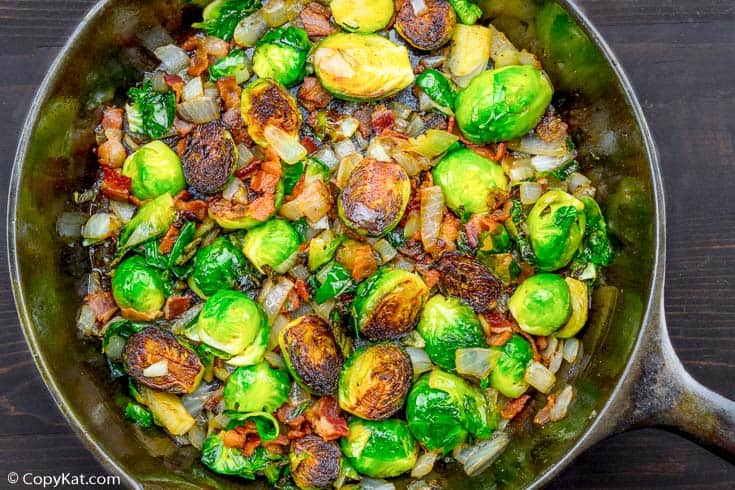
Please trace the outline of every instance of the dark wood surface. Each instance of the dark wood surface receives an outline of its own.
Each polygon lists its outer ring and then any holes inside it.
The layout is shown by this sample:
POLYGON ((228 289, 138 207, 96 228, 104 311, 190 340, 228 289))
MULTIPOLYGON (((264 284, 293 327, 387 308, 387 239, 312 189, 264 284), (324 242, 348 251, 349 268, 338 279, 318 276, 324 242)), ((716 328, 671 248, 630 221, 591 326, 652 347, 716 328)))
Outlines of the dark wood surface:
MULTIPOLYGON (((694 377, 728 397, 735 398, 735 140, 735 0, 579 0, 617 54, 638 93, 660 149, 667 198, 668 240, 666 307, 670 332, 679 355, 694 377)), ((25 344, 15 312, 8 281, 5 254, 5 223, 2 219, 0 270, 0 471, 4 489, 7 471, 54 475, 62 472, 99 474, 103 471, 70 429, 48 395, 25 344)), ((19 131, 36 89, 55 54, 93 1, 89 0, 0 0, 0 177, 3 204, 19 131)), ((583 455, 553 483, 552 488, 735 488, 735 467, 682 438, 657 430, 650 429, 621 435, 605 441, 583 455)))

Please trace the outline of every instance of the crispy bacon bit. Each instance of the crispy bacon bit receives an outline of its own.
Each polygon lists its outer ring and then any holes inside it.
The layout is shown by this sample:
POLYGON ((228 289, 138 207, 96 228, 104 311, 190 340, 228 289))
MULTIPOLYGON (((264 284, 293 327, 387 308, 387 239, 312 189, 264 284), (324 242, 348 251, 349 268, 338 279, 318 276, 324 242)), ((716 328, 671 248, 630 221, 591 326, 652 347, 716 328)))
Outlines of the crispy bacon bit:
POLYGON ((99 190, 106 196, 114 200, 127 201, 131 196, 131 179, 118 173, 117 171, 107 166, 103 166, 103 179, 99 190))
POLYGON ((164 72, 164 79, 167 85, 174 91, 176 98, 177 103, 180 101, 185 83, 183 79, 177 75, 172 75, 164 72))
POLYGON ((306 149, 308 154, 311 154, 315 152, 320 148, 314 139, 308 136, 303 136, 301 139, 301 143, 306 149))
POLYGON ((518 284, 520 284, 528 278, 535 274, 535 268, 531 265, 525 262, 520 262, 521 271, 517 279, 518 284))
POLYGON ((306 411, 306 417, 316 434, 322 437, 326 441, 332 441, 349 435, 346 419, 341 415, 336 400, 330 396, 325 396, 320 399, 306 411))
POLYGON ((252 456, 256 448, 260 446, 262 442, 258 434, 257 428, 255 424, 252 420, 247 420, 244 425, 224 432, 223 437, 223 442, 226 447, 241 449, 244 456, 252 456))
POLYGON ((359 121, 359 127, 358 129, 363 137, 363 138, 367 139, 371 136, 373 132, 372 123, 372 113, 369 107, 362 107, 356 111, 351 115, 359 121))
POLYGON ((190 58, 190 65, 187 73, 191 76, 199 76, 208 69, 209 63, 209 59, 206 46, 203 39, 195 36, 190 36, 183 44, 183 49, 190 51, 194 51, 190 58))
POLYGON ((240 104, 241 90, 234 77, 225 77, 217 80, 217 86, 221 97, 227 110, 238 109, 240 108, 240 104))
POLYGON ((548 346, 548 337, 543 336, 540 336, 536 337, 536 344, 538 349, 543 352, 548 346))
POLYGON ((247 146, 252 146, 253 142, 241 117, 241 112, 239 108, 234 108, 226 111, 223 115, 222 120, 229 129, 236 144, 243 144, 247 146))
POLYGON ((194 219, 201 222, 207 218, 208 202, 201 200, 188 200, 192 198, 188 191, 183 191, 174 198, 174 206, 176 210, 190 218, 194 219))
POLYGON ((355 281, 360 281, 368 277, 377 270, 378 266, 377 262, 373 254, 372 246, 366 244, 365 245, 361 245, 354 248, 354 265, 352 271, 352 276, 355 281))
POLYGON ((440 276, 439 272, 433 269, 421 268, 418 270, 427 286, 431 289, 439 282, 440 276))
POLYGON ((506 344, 512 337, 512 331, 502 331, 504 332, 490 334, 487 339, 488 344, 492 346, 502 346, 506 344))
POLYGON ((120 308, 121 316, 126 319, 133 321, 147 322, 151 322, 159 318, 163 315, 163 311, 158 311, 154 313, 149 314, 149 313, 140 312, 134 309, 130 308, 120 308))
POLYGON ((263 441, 262 445, 269 453, 273 454, 282 455, 286 453, 290 442, 287 436, 280 433, 278 437, 269 441, 263 441))
POLYGON ((448 122, 447 127, 447 131, 450 133, 454 133, 454 131, 456 127, 456 120, 454 116, 450 116, 448 122))
POLYGON ((104 134, 107 140, 98 147, 97 152, 99 163, 113 168, 117 168, 122 166, 127 155, 125 148, 122 143, 122 132, 124 111, 121 109, 108 107, 104 109, 101 123, 104 134))
POLYGON ((375 134, 380 134, 387 130, 391 130, 394 128, 395 120, 395 113, 391 110, 385 108, 385 106, 378 106, 371 116, 371 123, 375 134))
POLYGON ((517 416, 521 412, 522 412, 531 396, 529 394, 525 394, 517 398, 511 400, 502 408, 501 412, 501 416, 506 419, 511 420, 517 416))
POLYGON ((533 422, 538 425, 545 425, 550 419, 551 411, 555 405, 556 397, 553 393, 547 396, 547 402, 545 406, 537 412, 537 413, 534 417, 533 422))
POLYGON ((496 147, 496 152, 492 160, 499 162, 503 159, 506 153, 507 147, 507 143, 505 142, 500 142, 496 147))
POLYGON ((299 16, 304 28, 310 37, 325 37, 337 31, 331 24, 329 20, 331 15, 328 9, 316 2, 311 2, 300 12, 299 16))
POLYGON ((497 152, 493 147, 489 146, 485 146, 474 144, 460 137, 463 143, 471 150, 477 154, 487 159, 494 160, 497 152))
POLYGON ((445 209, 439 232, 438 243, 441 243, 444 251, 450 252, 457 250, 456 242, 459 236, 461 224, 460 220, 447 210, 445 209))
POLYGON ((308 290, 305 282, 300 279, 295 280, 295 289, 299 297, 304 301, 308 302, 310 298, 308 290))
POLYGON ((191 296, 185 295, 175 295, 167 298, 164 307, 164 318, 167 320, 171 320, 179 316, 191 307, 192 300, 191 296))
POLYGON ((95 314, 95 317, 98 324, 103 325, 109 321, 118 310, 118 307, 111 293, 106 291, 97 291, 97 292, 90 294, 85 297, 85 301, 95 314))
POLYGON ((166 254, 170 253, 179 235, 180 230, 174 222, 169 228, 167 232, 164 236, 159 246, 159 252, 162 254, 166 254))
MULTIPOLYGON (((177 132, 178 136, 183 139, 179 142, 184 141, 183 138, 187 135, 193 130, 195 125, 181 119, 177 117, 174 121, 174 128, 177 132)), ((182 151, 183 154, 183 148, 182 151)))
POLYGON ((476 248, 479 244, 479 240, 481 232, 491 232, 497 228, 500 224, 491 215, 482 213, 484 214, 473 214, 465 226, 465 230, 468 244, 473 248, 476 248))
POLYGON ((535 129, 536 133, 540 139, 546 142, 552 142, 558 139, 566 138, 568 130, 568 124, 563 121, 555 112, 550 111, 545 114, 540 122, 535 129))
POLYGON ((513 323, 503 314, 496 310, 492 310, 483 314, 482 316, 489 326, 490 333, 500 333, 513 330, 513 323))
POLYGON ((316 77, 306 77, 298 91, 297 96, 298 100, 309 113, 326 108, 333 98, 323 87, 316 77))

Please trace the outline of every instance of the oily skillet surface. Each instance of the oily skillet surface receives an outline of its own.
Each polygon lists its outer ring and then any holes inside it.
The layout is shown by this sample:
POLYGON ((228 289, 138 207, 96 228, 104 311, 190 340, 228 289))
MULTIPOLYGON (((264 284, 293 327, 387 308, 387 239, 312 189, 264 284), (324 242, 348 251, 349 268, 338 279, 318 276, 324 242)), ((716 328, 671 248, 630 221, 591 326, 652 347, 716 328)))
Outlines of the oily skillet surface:
MULTIPOLYGON (((77 386, 83 386, 84 388, 76 394, 82 395, 82 399, 87 398, 90 400, 89 406, 94 407, 95 402, 99 401, 103 395, 101 395, 99 390, 105 390, 103 389, 92 385, 93 380, 98 378, 97 373, 93 373, 87 374, 87 371, 83 368, 89 368, 89 363, 82 366, 82 370, 80 370, 80 366, 71 365, 67 371, 71 371, 78 370, 72 374, 82 374, 81 378, 77 376, 73 378, 77 386), (87 379, 86 375, 91 379, 87 379)), ((48 189, 50 184, 57 185, 60 181, 62 185, 62 189, 56 189, 56 192, 60 193, 71 188, 79 187, 74 178, 74 167, 65 169, 68 171, 60 174, 56 174, 57 179, 54 183, 41 179, 42 175, 31 172, 33 175, 36 192, 42 193, 48 189), (65 176, 69 178, 68 183, 62 178, 58 178, 59 175, 65 176), (65 188, 63 184, 67 184, 70 188, 65 188)), ((28 310, 21 308, 23 310, 21 314, 25 314, 30 313, 31 317, 35 319, 36 323, 48 328, 48 330, 38 329, 38 332, 30 334, 32 337, 45 335, 47 331, 53 330, 53 328, 63 328, 59 325, 55 325, 53 321, 48 321, 53 318, 54 318, 53 313, 54 304, 48 304, 28 310)), ((660 300, 660 291, 662 288, 661 280, 663 271, 661 268, 654 268, 653 270, 655 279, 653 282, 653 287, 649 289, 646 285, 639 287, 640 293, 641 304, 645 304, 650 299, 653 306, 658 306, 653 303, 660 300)), ((60 361, 69 362, 68 351, 67 353, 67 357, 61 357, 59 354, 54 360, 53 353, 45 352, 44 354, 45 364, 41 364, 42 370, 46 374, 50 371, 55 374, 51 377, 46 375, 46 380, 52 387, 52 391, 55 389, 53 385, 58 383, 58 373, 59 365, 64 363, 60 361)), ((651 245, 658 245, 657 253, 649 253, 654 251, 650 246, 647 254, 642 254, 641 257, 644 255, 646 260, 642 260, 641 264, 647 260, 650 265, 650 257, 653 256, 657 257, 659 263, 663 262, 664 255, 663 252, 663 220, 660 220, 657 227, 652 227, 651 245)), ((45 245, 42 240, 29 246, 32 241, 28 240, 23 242, 27 245, 18 249, 21 251, 21 256, 25 253, 33 255, 33 254, 39 252, 44 253, 49 253, 51 249, 42 247, 45 245)), ((659 324, 653 321, 657 319, 657 310, 649 308, 648 314, 646 316, 646 332, 643 333, 649 335, 653 340, 658 330, 655 327, 659 324)), ((601 371, 608 371, 608 377, 611 379, 608 382, 608 388, 613 389, 614 381, 615 376, 610 376, 609 372, 618 370, 612 368, 622 367, 622 361, 616 367, 613 362, 605 364, 603 357, 599 357, 599 362, 602 367, 600 371, 597 371, 598 376, 596 377, 600 378, 601 371)), ((641 404, 646 410, 643 410, 636 414, 630 411, 627 406, 612 407, 618 410, 609 410, 610 412, 621 413, 632 413, 635 415, 640 415, 640 418, 651 418, 649 417, 645 417, 648 411, 647 410, 651 405, 641 404)), ((26 232, 28 232, 28 228, 32 228, 39 225, 43 226, 44 224, 39 221, 33 221, 34 216, 26 215, 25 218, 32 218, 25 221, 21 220, 18 222, 27 228, 19 232, 19 234, 26 232)), ((603 421, 599 424, 607 425, 606 429, 611 429, 616 421, 609 418, 605 419, 602 415, 596 419, 603 421), (607 420, 606 424, 602 423, 607 420)), ((656 370, 662 366, 661 364, 653 363, 649 363, 644 371, 650 374, 652 373, 656 373, 656 370)), ((49 167, 56 170, 63 168, 63 165, 68 163, 56 160, 53 162, 48 162, 49 167)), ((117 430, 126 430, 126 426, 113 427, 109 426, 104 427, 107 429, 108 435, 114 435, 117 430)), ((69 392, 76 387, 66 384, 62 390, 69 398, 76 399, 69 392)), ((622 351, 612 352, 619 354, 618 359, 622 358, 624 360, 629 349, 629 346, 622 346, 622 351)), ((93 420, 86 416, 86 421, 84 424, 88 429, 96 423, 101 422, 98 420, 93 420)), ((46 203, 46 208, 43 210, 43 203, 35 203, 41 205, 41 211, 53 211, 53 204, 46 203)), ((660 208, 663 203, 657 200, 651 202, 651 212, 655 208, 654 203, 660 208)), ((646 346, 642 341, 642 337, 638 337, 638 348, 645 350, 646 346)), ((22 208, 24 204, 23 200, 28 198, 28 193, 19 195, 21 199, 19 202, 22 208)), ((56 289, 49 290, 47 288, 45 292, 47 296, 59 293, 56 289)), ((133 456, 125 456, 123 464, 131 464, 133 456)), ((119 439, 115 439, 118 443, 123 443, 126 435, 129 437, 129 434, 123 433, 119 439)), ((655 359, 656 352, 656 348, 654 347, 651 354, 645 357, 651 359, 655 359)), ((632 333, 631 340, 633 339, 637 325, 634 325, 628 333, 632 333)), ((545 459, 547 463, 554 458, 547 455, 545 458, 543 454, 541 454, 541 459, 545 459)), ((673 387, 677 387, 676 383, 662 383, 662 386, 673 387)), ((672 422, 672 419, 655 419, 651 421, 668 422, 672 422)), ((599 431, 594 437, 599 438, 605 435, 604 431, 599 431)), ((627 271, 635 270, 639 272, 646 269, 644 268, 640 268, 634 269, 628 266, 627 271)), ((585 445, 588 445, 592 443, 594 439, 589 438, 585 441, 585 445)), ((620 275, 620 285, 624 283, 626 278, 620 275)), ((169 460, 168 464, 181 463, 181 461, 177 460, 175 461, 169 460)), ((124 454, 125 450, 120 451, 119 447, 117 451, 112 451, 118 454, 124 454)), ((135 460, 136 465, 139 469, 141 467, 140 460, 135 460)), ((558 448, 563 452, 569 447, 568 444, 564 444, 565 448, 558 448)), ((636 162, 639 166, 644 168, 645 162, 640 162, 636 162)), ((41 267, 44 265, 51 265, 53 271, 55 264, 44 264, 41 261, 41 267)), ((70 320, 73 319, 73 313, 65 317, 70 320)), ((76 308, 76 304, 69 306, 70 311, 76 308)), ((47 351, 52 350, 48 345, 43 344, 47 351)), ((29 154, 31 158, 39 156, 30 152, 29 154)), ((629 400, 631 396, 625 396, 621 397, 622 399, 629 400)), ((67 413, 72 419, 75 415, 68 411, 67 413)), ((636 173, 631 171, 631 169, 622 169, 629 173, 636 173)), ((63 407, 65 403, 64 401, 57 397, 63 407)), ((631 157, 628 161, 635 162, 635 157, 631 157)), ((656 185, 655 190, 660 191, 660 185, 656 185)), ((689 430, 700 429, 696 427, 689 427, 689 430)), ((61 280, 64 278, 54 277, 54 280, 61 280)), ((21 268, 26 272, 30 270, 27 266, 25 269, 21 268)), ((656 346, 656 342, 653 342, 649 345, 656 346)), ((69 349, 73 349, 76 347, 65 346, 69 349)), ((84 172, 79 171, 76 175, 80 175, 84 172)), ((626 422, 632 422, 636 419, 632 419, 626 422)), ((109 437, 104 437, 105 441, 109 439, 109 437)), ((611 344, 612 349, 616 347, 616 346, 611 344)), ((66 376, 71 376, 70 373, 66 373, 66 376)), ((52 223, 54 218, 49 218, 52 223)), ((637 400, 643 401, 644 397, 637 400)), ((602 412, 598 409, 598 413, 602 414, 602 412)), ((547 444, 546 449, 551 448, 547 444)), ((542 466, 546 466, 546 464, 542 462, 542 466)), ((42 255, 40 256, 36 256, 36 258, 43 257, 42 255)), ((662 393, 655 393, 656 395, 660 395, 662 393)), ((626 332, 625 329, 619 332, 626 332)), ((648 151, 653 151, 650 147, 648 151)), ((44 285, 48 288, 48 283, 44 285)), ((56 260, 57 256, 52 258, 56 260)), ((11 195, 11 199, 15 196, 11 195)), ((20 226, 17 230, 21 230, 20 226)), ((649 287, 652 283, 648 283, 649 287)), ((35 347, 39 347, 38 343, 35 347)), ((617 347, 621 347, 619 343, 617 347)), ((60 382, 57 386, 61 386, 60 382)), ((32 147, 37 149, 37 146, 32 147)), ((16 237, 11 236, 11 239, 16 237)), ((32 344, 34 339, 32 338, 32 344)), ((79 359, 83 359, 81 356, 79 359)), ((634 371, 632 374, 636 374, 634 371)), ((69 407, 67 410, 71 410, 69 407)), ((623 427, 622 425, 617 427, 623 427)), ((46 162, 41 162, 45 164, 46 162)))

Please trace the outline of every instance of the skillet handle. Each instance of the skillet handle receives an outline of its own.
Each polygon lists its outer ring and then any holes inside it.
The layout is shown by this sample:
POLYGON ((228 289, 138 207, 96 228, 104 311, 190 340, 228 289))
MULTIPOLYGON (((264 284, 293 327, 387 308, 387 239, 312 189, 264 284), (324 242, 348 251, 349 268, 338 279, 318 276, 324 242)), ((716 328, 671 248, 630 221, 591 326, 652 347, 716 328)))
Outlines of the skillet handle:
POLYGON ((665 316, 661 307, 656 326, 652 325, 651 334, 644 342, 629 386, 630 394, 628 401, 632 406, 618 408, 627 411, 627 415, 621 416, 613 432, 643 427, 659 427, 679 433, 735 464, 735 403, 712 391, 695 380, 685 369, 673 348, 666 327, 665 316))

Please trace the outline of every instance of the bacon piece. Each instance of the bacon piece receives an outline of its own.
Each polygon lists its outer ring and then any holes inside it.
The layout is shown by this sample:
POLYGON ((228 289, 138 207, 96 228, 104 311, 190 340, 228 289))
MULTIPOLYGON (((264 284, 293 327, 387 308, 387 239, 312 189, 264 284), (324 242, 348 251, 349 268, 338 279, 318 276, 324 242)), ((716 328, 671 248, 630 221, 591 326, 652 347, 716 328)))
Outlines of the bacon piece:
POLYGON ((179 316, 191 307, 192 300, 191 296, 185 295, 175 295, 167 298, 164 307, 164 318, 167 320, 171 320, 179 316))
POLYGON ((225 77, 217 80, 217 86, 221 97, 227 110, 240 109, 240 104, 241 90, 234 77, 225 77))
POLYGON ((298 91, 297 97, 302 106, 310 113, 320 109, 326 108, 333 98, 323 87, 316 77, 306 77, 298 91))
POLYGON ((480 214, 473 214, 465 226, 465 230, 468 244, 473 248, 476 248, 479 244, 479 237, 482 232, 491 232, 496 229, 499 225, 493 218, 492 216, 484 213, 480 214))
POLYGON ((537 412, 533 420, 534 423, 538 425, 543 425, 547 423, 550 419, 551 411, 555 405, 556 397, 553 393, 547 396, 547 402, 545 406, 537 412))
POLYGON ((169 228, 167 232, 162 239, 158 249, 161 254, 166 254, 170 253, 179 235, 180 229, 173 223, 169 228))
POLYGON ((301 139, 301 143, 306 149, 308 154, 311 154, 315 152, 320 148, 313 138, 307 136, 303 136, 301 139))
POLYGON ((209 205, 206 201, 200 200, 190 200, 192 195, 187 191, 183 191, 174 197, 174 206, 176 210, 187 215, 187 216, 202 222, 207 218, 207 213, 209 205))
POLYGON ((148 313, 140 312, 134 309, 130 308, 120 308, 121 315, 125 319, 134 321, 147 322, 151 322, 159 318, 163 315, 162 311, 158 311, 154 313, 148 313))
POLYGON ((489 326, 490 332, 493 333, 500 333, 508 331, 512 331, 513 323, 504 315, 496 310, 495 310, 484 313, 482 316, 489 326))
POLYGON ((111 293, 106 291, 97 291, 97 292, 90 294, 85 297, 85 301, 95 314, 95 317, 98 324, 103 325, 109 321, 118 310, 118 306, 115 301, 111 293))
POLYGON ((131 196, 131 179, 118 173, 117 171, 107 166, 102 166, 103 176, 100 191, 106 196, 114 200, 127 201, 131 196))
POLYGON ((517 416, 521 412, 522 412, 531 396, 527 394, 524 394, 519 397, 511 400, 502 408, 501 412, 501 416, 505 419, 511 420, 517 416))
POLYGON ((247 146, 252 146, 253 142, 242 119, 240 108, 238 107, 225 111, 222 118, 232 135, 234 141, 238 144, 243 144, 247 146))
POLYGON ((280 433, 278 437, 269 441, 263 441, 262 445, 269 453, 273 454, 282 455, 286 453, 290 442, 287 436, 280 433))
POLYGON ((301 299, 308 302, 310 297, 306 284, 302 279, 297 279, 295 282, 295 289, 297 293, 301 299))
POLYGON ((183 91, 185 83, 183 79, 177 75, 173 75, 166 73, 164 75, 164 80, 169 87, 174 91, 177 103, 180 101, 183 91))
POLYGON ((372 113, 369 107, 365 106, 367 107, 362 107, 354 112, 352 115, 354 117, 359 121, 359 127, 358 129, 363 137, 363 138, 367 139, 371 136, 373 132, 372 123, 372 113))
POLYGON ((507 144, 506 142, 502 142, 497 145, 496 146, 496 152, 492 160, 499 162, 503 159, 506 153, 507 148, 507 144))
POLYGON ((387 109, 383 106, 379 106, 371 115, 371 123, 375 134, 380 134, 389 129, 391 130, 394 128, 395 120, 395 113, 391 110, 387 109))
POLYGON ((186 142, 182 139, 186 136, 194 129, 195 125, 181 119, 177 117, 174 121, 174 128, 177 132, 178 136, 182 138, 179 142, 184 141, 184 146, 186 142))
POLYGON ((337 402, 332 396, 325 396, 320 399, 306 411, 306 417, 316 434, 320 436, 326 441, 336 440, 349 435, 346 419, 340 413, 337 402))
POLYGON ((459 236, 461 224, 460 220, 447 210, 445 208, 442 222, 439 229, 438 243, 442 245, 444 251, 452 252, 457 249, 456 243, 459 236))
POLYGON ((299 14, 300 19, 309 37, 323 37, 338 31, 330 24, 330 12, 322 5, 316 2, 310 2, 299 14))
POLYGON ((206 44, 203 39, 199 37, 191 36, 183 43, 183 49, 190 51, 194 51, 190 58, 189 68, 187 72, 190 76, 199 76, 209 68, 209 59, 206 44))
POLYGON ((440 273, 433 269, 420 268, 419 271, 423 279, 426 284, 430 289, 434 287, 439 281, 440 277, 440 273))
POLYGON ((512 331, 502 331, 504 332, 490 334, 487 339, 488 344, 492 346, 502 346, 506 344, 512 337, 512 331))
POLYGON ((125 148, 122 143, 122 132, 124 111, 121 109, 108 107, 103 110, 103 115, 101 124, 103 129, 104 134, 107 140, 98 147, 97 152, 99 163, 114 168, 118 168, 122 166, 127 155, 125 148))
POLYGON ((260 446, 262 442, 258 433, 255 423, 251 420, 247 420, 244 425, 225 431, 223 437, 223 442, 226 447, 240 449, 245 456, 252 456, 256 448, 260 446))

